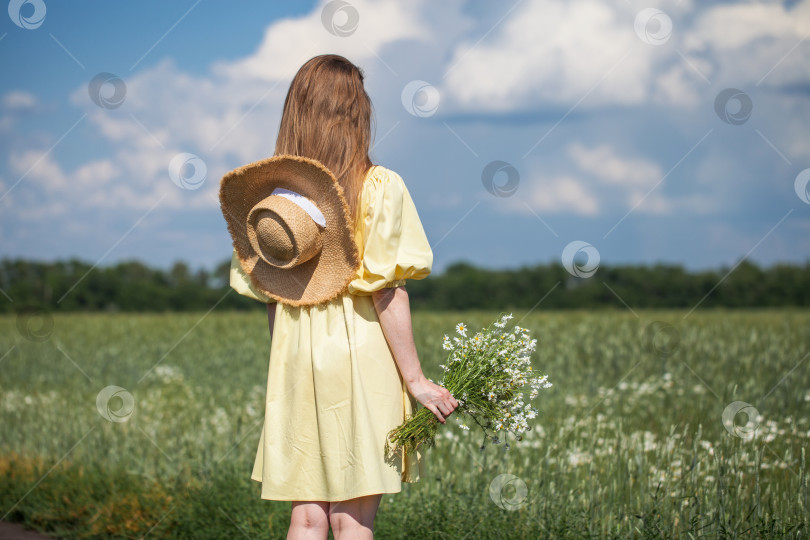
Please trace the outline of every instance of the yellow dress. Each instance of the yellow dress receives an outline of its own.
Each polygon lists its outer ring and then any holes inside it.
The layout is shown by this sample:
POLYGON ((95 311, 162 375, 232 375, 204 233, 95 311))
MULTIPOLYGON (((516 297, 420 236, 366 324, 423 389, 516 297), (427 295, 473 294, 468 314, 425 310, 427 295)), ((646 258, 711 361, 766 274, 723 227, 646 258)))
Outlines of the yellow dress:
MULTIPOLYGON (((387 459, 383 450, 388 432, 401 424, 418 404, 408 392, 383 333, 371 295, 374 290, 404 285, 406 279, 421 279, 430 274, 433 256, 413 202, 400 175, 381 166, 373 166, 364 180, 354 235, 363 262, 344 294, 329 302, 313 306, 292 307, 277 302, 269 365, 265 417, 251 478, 261 483, 262 500, 337 501, 373 494, 401 492, 401 482, 415 483, 425 472, 422 453, 400 455, 387 459)), ((229 285, 241 294, 263 302, 271 300, 255 290, 233 253, 229 285)))

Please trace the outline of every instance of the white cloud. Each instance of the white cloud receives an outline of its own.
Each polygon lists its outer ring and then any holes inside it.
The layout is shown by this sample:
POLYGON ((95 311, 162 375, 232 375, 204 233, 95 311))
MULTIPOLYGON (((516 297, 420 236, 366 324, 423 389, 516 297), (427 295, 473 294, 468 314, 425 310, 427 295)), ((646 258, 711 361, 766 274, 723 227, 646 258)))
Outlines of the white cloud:
POLYGON ((304 62, 315 55, 328 53, 341 54, 356 63, 363 63, 378 56, 385 46, 401 40, 425 40, 432 36, 423 10, 428 5, 425 0, 404 2, 359 0, 352 0, 351 5, 335 14, 337 25, 352 24, 351 18, 356 17, 357 24, 354 32, 346 36, 334 35, 327 30, 322 19, 322 9, 328 2, 323 0, 311 12, 303 17, 282 20, 271 25, 266 29, 262 42, 254 54, 235 62, 224 62, 214 66, 214 73, 231 78, 243 78, 270 81, 289 81, 304 62))
POLYGON ((88 111, 88 119, 111 144, 113 151, 111 161, 97 163, 91 168, 80 168, 72 173, 75 182, 91 187, 90 182, 119 174, 121 181, 93 187, 85 202, 96 206, 111 205, 146 211, 159 197, 164 197, 160 205, 171 208, 217 208, 218 181, 225 172, 231 168, 272 154, 275 135, 280 117, 280 110, 286 88, 268 86, 257 81, 237 81, 220 77, 193 76, 178 69, 174 62, 167 59, 126 79, 127 93, 123 104, 117 109, 108 110, 99 108, 89 100, 84 87, 76 89, 71 96, 73 102, 88 111), (172 182, 168 172, 168 166, 172 158, 183 151, 198 155, 207 165, 206 181, 200 189, 183 191, 172 182))
POLYGON ((589 149, 576 142, 568 146, 568 153, 575 161, 578 167, 583 171, 591 173, 597 178, 609 184, 630 188, 651 187, 661 178, 663 174, 658 164, 643 158, 625 158, 618 155, 611 146, 604 144, 589 149))
POLYGON ((9 164, 13 173, 18 176, 25 176, 23 181, 36 191, 26 190, 20 185, 3 199, 20 203, 16 206, 25 206, 26 210, 20 217, 29 220, 36 217, 61 215, 68 207, 76 211, 102 209, 147 211, 161 196, 166 207, 181 207, 210 206, 203 196, 192 194, 188 195, 172 184, 168 177, 160 183, 142 181, 138 168, 115 157, 90 161, 68 172, 56 161, 51 153, 37 150, 11 154, 9 164))
POLYGON ((121 174, 121 170, 114 162, 109 159, 104 159, 87 163, 78 168, 73 175, 73 179, 75 182, 74 187, 88 187, 96 185, 99 183, 104 184, 117 177, 121 174))
POLYGON ((788 9, 780 2, 762 3, 755 2, 731 4, 721 4, 707 8, 699 17, 692 31, 688 33, 684 40, 686 46, 693 49, 699 49, 708 45, 717 49, 731 50, 740 48, 762 38, 794 37, 798 39, 810 32, 810 3, 805 0, 788 9))
POLYGON ((782 3, 753 3, 722 4, 710 7, 700 13, 692 27, 687 29, 682 40, 684 52, 707 57, 716 67, 716 73, 706 73, 713 85, 717 82, 725 86, 759 85, 761 80, 765 85, 798 83, 810 81, 807 65, 810 60, 810 41, 805 39, 810 33, 810 0, 804 0, 787 9, 782 3))
MULTIPOLYGON (((272 149, 272 140, 280 118, 277 103, 282 100, 287 89, 280 86, 270 86, 257 82, 236 81, 217 77, 192 76, 178 69, 172 61, 167 59, 126 79, 127 96, 120 108, 113 110, 99 109, 88 99, 85 88, 79 88, 71 95, 74 103, 87 109, 91 120, 108 139, 147 154, 154 150, 173 148, 175 153, 192 149, 199 153, 221 156, 229 155, 242 161, 265 154, 272 149)), ((167 162, 145 164, 151 173, 167 166, 167 162)))
POLYGON ((634 12, 620 2, 612 3, 590 0, 572 3, 561 0, 524 3, 485 38, 475 37, 456 47, 442 91, 446 106, 458 112, 501 112, 535 110, 548 105, 576 105, 580 109, 612 105, 631 105, 649 102, 691 108, 697 107, 709 84, 740 85, 757 83, 773 69, 766 79, 770 84, 807 83, 810 79, 806 66, 810 60, 810 39, 793 49, 810 32, 810 0, 804 0, 788 10, 780 3, 744 3, 713 6, 695 14, 694 22, 682 16, 687 6, 662 6, 673 21, 673 31, 669 40, 658 47, 644 43, 635 35, 633 25, 634 12))
MULTIPOLYGON (((639 213, 661 215, 671 214, 676 208, 683 208, 688 211, 694 206, 699 208, 702 196, 678 197, 664 194, 665 187, 660 181, 664 174, 658 163, 642 157, 630 157, 619 155, 611 145, 603 144, 589 147, 579 142, 573 142, 566 147, 566 152, 572 163, 565 162, 564 166, 572 172, 536 176, 529 186, 529 195, 524 199, 512 202, 509 206, 510 211, 527 212, 527 203, 531 209, 542 212, 561 213, 569 212, 585 216, 620 215, 630 210, 639 213)), ((531 167, 544 168, 549 164, 534 162, 531 167)))
POLYGON ((536 108, 543 103, 563 104, 572 103, 591 91, 585 106, 603 103, 636 103, 646 98, 651 48, 640 41, 633 32, 632 19, 624 8, 595 0, 572 3, 559 0, 545 2, 528 2, 523 4, 484 40, 468 42, 456 47, 449 68, 444 91, 455 106, 463 110, 505 111, 536 108), (593 88, 612 68, 611 72, 597 88, 593 88))
POLYGON ((35 96, 28 92, 20 90, 13 91, 9 91, 2 96, 2 107, 7 110, 19 110, 30 109, 36 106, 37 100, 35 96))
POLYGON ((66 177, 58 163, 53 160, 49 153, 39 150, 30 150, 20 153, 12 153, 9 158, 9 163, 13 173, 21 177, 25 175, 25 180, 37 181, 50 192, 63 189, 69 184, 66 177))
POLYGON ((656 77, 657 84, 651 99, 656 103, 666 106, 670 104, 677 104, 683 107, 695 109, 702 103, 701 90, 708 88, 707 78, 713 74, 713 67, 707 62, 699 58, 685 56, 683 63, 674 65, 656 77))
MULTIPOLYGON (((550 213, 572 213, 589 216, 596 216, 600 210, 599 200, 583 181, 568 175, 562 175, 549 178, 541 177, 534 180, 529 188, 529 193, 525 201, 532 210, 550 213)), ((512 210, 521 209, 524 213, 527 209, 522 200, 513 202, 512 210)))
POLYGON ((44 188, 48 193, 64 195, 70 191, 74 192, 84 189, 101 187, 120 175, 120 169, 109 159, 104 159, 88 162, 71 173, 66 173, 58 163, 52 158, 51 154, 36 150, 32 150, 17 154, 11 154, 9 162, 14 173, 20 176, 25 175, 25 181, 31 181, 44 188))
POLYGON ((29 92, 20 90, 15 90, 4 93, 0 99, 0 108, 3 114, 0 117, 0 134, 9 133, 13 133, 16 127, 18 119, 33 110, 36 109, 39 103, 36 97, 29 92))

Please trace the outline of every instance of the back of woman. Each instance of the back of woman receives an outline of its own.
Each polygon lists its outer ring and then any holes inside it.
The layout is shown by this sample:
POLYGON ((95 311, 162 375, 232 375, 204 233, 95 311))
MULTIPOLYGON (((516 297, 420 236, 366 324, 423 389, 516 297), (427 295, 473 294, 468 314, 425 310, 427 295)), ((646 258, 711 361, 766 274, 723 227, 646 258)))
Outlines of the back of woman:
MULTIPOLYGON (((413 341, 405 280, 426 278, 431 269, 433 255, 409 192, 401 176, 369 159, 372 108, 359 68, 339 55, 322 55, 305 62, 292 82, 285 103, 276 146, 276 156, 299 156, 323 165, 333 176, 345 203, 353 245, 343 251, 356 265, 348 270, 334 273, 331 292, 310 303, 283 295, 296 287, 280 286, 281 281, 294 282, 305 291, 313 279, 333 279, 289 270, 282 280, 260 275, 234 248, 230 284, 237 292, 267 304, 271 344, 264 423, 251 476, 261 483, 261 498, 294 501, 289 539, 319 529, 325 539, 330 523, 335 534, 353 538, 372 537, 373 521, 382 493, 400 493, 402 482, 416 482, 425 474, 422 454, 384 455, 386 434, 404 422, 419 401, 443 421, 459 405, 451 394, 423 376, 413 341)), ((317 221, 318 209, 296 193, 298 203, 317 221)))

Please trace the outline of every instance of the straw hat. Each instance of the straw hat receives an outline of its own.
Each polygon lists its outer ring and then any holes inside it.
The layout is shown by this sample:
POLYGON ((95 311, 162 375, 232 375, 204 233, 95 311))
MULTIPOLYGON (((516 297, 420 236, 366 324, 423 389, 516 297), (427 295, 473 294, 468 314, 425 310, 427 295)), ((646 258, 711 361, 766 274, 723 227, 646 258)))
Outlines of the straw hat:
POLYGON ((240 264, 259 292, 284 304, 295 306, 314 305, 332 300, 344 292, 360 264, 358 249, 353 237, 349 208, 340 185, 331 171, 317 160, 298 156, 281 155, 250 163, 226 173, 220 182, 220 203, 240 264))

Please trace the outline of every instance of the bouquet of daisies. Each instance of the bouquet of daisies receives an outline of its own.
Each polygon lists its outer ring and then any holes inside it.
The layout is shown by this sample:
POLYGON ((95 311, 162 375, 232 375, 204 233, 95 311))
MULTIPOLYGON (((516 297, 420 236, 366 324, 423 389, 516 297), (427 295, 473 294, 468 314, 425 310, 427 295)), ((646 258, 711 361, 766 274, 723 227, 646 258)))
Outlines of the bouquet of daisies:
MULTIPOLYGON (((456 326, 457 337, 444 336, 443 347, 448 352, 446 364, 441 364, 444 374, 439 384, 450 391, 459 404, 454 412, 473 421, 484 431, 483 449, 488 437, 495 445, 500 443, 499 435, 513 433, 517 441, 522 439, 522 433, 531 430, 528 420, 535 418, 538 412, 530 403, 524 403, 524 388, 529 387, 528 399, 533 400, 538 396, 539 390, 550 387, 547 375, 539 375, 533 372, 530 357, 536 348, 537 340, 530 338, 528 330, 515 325, 511 331, 506 329, 507 322, 513 318, 511 314, 502 316, 488 327, 468 337, 468 327, 462 322, 456 326)), ((421 407, 400 426, 389 433, 384 447, 387 454, 400 450, 415 451, 423 445, 430 447, 435 443, 435 436, 440 422, 429 409, 421 407)), ((469 430, 467 423, 462 421, 459 427, 469 430)))

